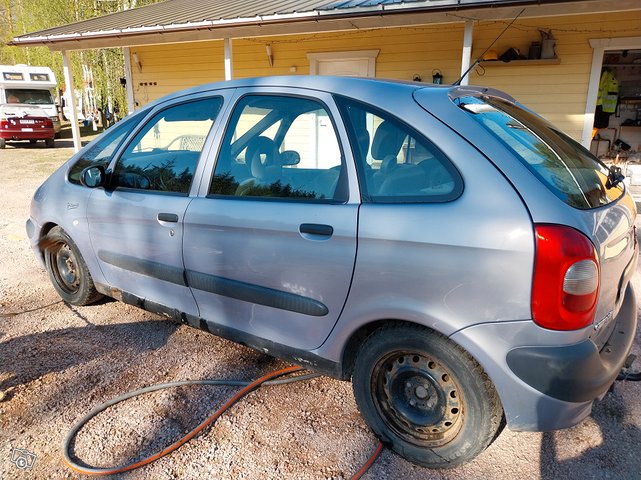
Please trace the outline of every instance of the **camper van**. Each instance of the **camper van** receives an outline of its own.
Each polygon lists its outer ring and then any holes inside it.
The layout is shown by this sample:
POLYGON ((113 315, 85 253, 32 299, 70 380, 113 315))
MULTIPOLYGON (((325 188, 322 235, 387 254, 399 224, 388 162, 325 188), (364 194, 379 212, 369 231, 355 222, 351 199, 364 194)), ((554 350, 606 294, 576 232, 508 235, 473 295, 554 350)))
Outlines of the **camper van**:
POLYGON ((0 65, 0 104, 7 103, 7 104, 16 103, 34 105, 40 107, 52 121, 56 135, 60 132, 61 127, 58 115, 58 108, 55 100, 57 84, 53 71, 47 67, 20 65, 0 65))

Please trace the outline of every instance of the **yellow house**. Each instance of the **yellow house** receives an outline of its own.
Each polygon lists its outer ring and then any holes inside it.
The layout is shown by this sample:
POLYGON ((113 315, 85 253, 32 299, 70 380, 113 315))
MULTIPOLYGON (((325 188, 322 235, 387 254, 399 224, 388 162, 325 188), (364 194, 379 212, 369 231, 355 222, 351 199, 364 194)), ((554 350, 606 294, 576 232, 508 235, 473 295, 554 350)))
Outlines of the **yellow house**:
POLYGON ((619 80, 619 107, 601 136, 622 139, 641 152, 641 128, 627 128, 621 124, 641 121, 641 2, 637 0, 538 0, 534 1, 502 0, 343 0, 339 1, 287 0, 237 2, 192 0, 172 0, 18 37, 11 43, 22 46, 43 45, 62 52, 65 59, 67 50, 124 47, 129 111, 168 93, 198 84, 250 76, 323 74, 368 76, 413 81, 454 83, 472 66, 461 82, 502 89, 548 119, 592 150, 599 147, 591 142, 600 79, 603 68, 609 68, 619 80), (516 58, 510 62, 486 60, 474 65, 476 58, 499 56, 506 54, 516 58))

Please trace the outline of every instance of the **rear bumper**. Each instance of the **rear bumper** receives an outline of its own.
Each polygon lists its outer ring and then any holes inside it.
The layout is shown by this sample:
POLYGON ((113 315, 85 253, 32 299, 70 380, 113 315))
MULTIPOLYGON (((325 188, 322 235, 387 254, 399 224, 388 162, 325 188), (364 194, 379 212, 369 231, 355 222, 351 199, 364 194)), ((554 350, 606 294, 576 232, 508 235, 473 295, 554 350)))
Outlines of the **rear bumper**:
POLYGON ((53 129, 35 129, 31 132, 25 132, 18 130, 5 130, 0 133, 0 138, 7 140, 32 140, 34 139, 39 140, 51 138, 54 138, 55 133, 53 129))
POLYGON ((548 330, 538 326, 531 320, 478 324, 455 333, 451 338, 474 357, 489 375, 501 399, 508 427, 516 431, 547 431, 570 427, 580 422, 590 414, 594 400, 601 398, 616 378, 632 346, 637 324, 636 309, 636 299, 632 287, 628 284, 621 307, 616 317, 613 332, 603 348, 599 351, 593 342, 587 339, 590 333, 587 329, 564 332, 548 330))
POLYGON ((558 400, 577 403, 594 400, 606 392, 622 368, 626 358, 631 350, 637 327, 636 300, 632 287, 628 285, 622 305, 616 318, 616 324, 610 337, 602 349, 598 351, 596 346, 590 339, 570 346, 523 347, 512 349, 507 356, 507 363, 512 372, 521 380, 541 393, 558 400))

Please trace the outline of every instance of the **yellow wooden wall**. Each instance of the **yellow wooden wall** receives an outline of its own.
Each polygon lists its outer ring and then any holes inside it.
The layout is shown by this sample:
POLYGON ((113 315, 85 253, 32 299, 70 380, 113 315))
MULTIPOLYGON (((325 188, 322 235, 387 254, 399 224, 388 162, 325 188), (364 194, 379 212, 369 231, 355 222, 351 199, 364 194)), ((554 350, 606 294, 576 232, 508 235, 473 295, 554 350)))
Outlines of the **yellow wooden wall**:
MULTIPOLYGON (((520 20, 492 47, 500 54, 513 45, 526 55, 531 42, 540 39, 539 28, 551 29, 556 41, 556 52, 561 61, 560 65, 531 66, 517 66, 506 64, 479 69, 471 76, 470 82, 503 90, 542 115, 577 140, 581 138, 593 52, 588 39, 641 36, 641 10, 636 12, 615 13, 603 15, 588 15, 561 17, 550 17, 520 20)), ((505 27, 505 23, 495 23, 485 22, 475 29, 473 55, 479 55, 505 27)))
MULTIPOLYGON (((592 55, 588 39, 641 36, 641 10, 635 12, 547 17, 518 20, 492 48, 500 54, 510 47, 517 47, 526 55, 531 42, 540 39, 539 29, 551 29, 557 44, 556 51, 562 62, 558 65, 532 66, 517 66, 506 64, 474 69, 470 83, 498 88, 509 93, 553 122, 576 139, 581 137, 592 55)), ((460 74, 461 54, 464 28, 462 22, 427 26, 326 33, 321 34, 258 38, 233 40, 234 78, 273 75, 289 75, 293 66, 297 75, 309 74, 308 53, 360 50, 380 50, 376 63, 376 77, 410 80, 417 74, 430 83, 434 69, 441 70, 446 84, 455 81, 460 74), (274 65, 269 66, 265 48, 268 43, 272 47, 274 65)), ((136 53, 142 65, 142 72, 133 64, 133 83, 135 100, 141 105, 161 96, 183 88, 224 79, 223 56, 223 42, 218 39, 206 42, 131 47, 131 53, 136 53)), ((508 21, 484 21, 475 24, 473 58, 480 54, 504 29, 508 21)))

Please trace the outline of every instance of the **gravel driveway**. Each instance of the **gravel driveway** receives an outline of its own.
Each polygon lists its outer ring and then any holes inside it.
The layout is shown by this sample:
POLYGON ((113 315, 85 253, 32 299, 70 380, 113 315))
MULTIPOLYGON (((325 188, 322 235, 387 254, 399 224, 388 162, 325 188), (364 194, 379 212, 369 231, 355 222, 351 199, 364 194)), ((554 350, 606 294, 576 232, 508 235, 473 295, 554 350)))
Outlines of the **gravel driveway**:
MULTIPOLYGON (((62 303, 30 250, 24 228, 31 196, 39 184, 72 153, 70 148, 45 149, 39 145, 0 150, 0 389, 8 398, 0 404, 0 479, 65 479, 86 478, 67 469, 62 462, 61 445, 72 424, 97 404, 130 390, 161 382, 188 379, 219 378, 252 379, 287 364, 246 348, 112 300, 88 307, 73 307, 62 303), (11 459, 29 454, 36 455, 32 468, 21 469, 11 459)), ((359 416, 349 383, 323 377, 293 385, 264 387, 237 404, 213 426, 169 456, 134 472, 110 477, 126 479, 343 479, 356 472, 376 447, 376 440, 359 416)), ((549 433, 515 433, 506 429, 476 461, 454 470, 434 471, 414 466, 385 449, 364 479, 641 479, 641 383, 617 382, 612 393, 594 407, 593 415, 575 428, 549 433)), ((232 387, 185 387, 149 394, 114 407, 90 421, 77 437, 75 448, 77 456, 91 465, 104 467, 123 464, 162 448, 192 428, 233 393, 232 387)), ((634 283, 640 289, 638 274, 634 283)))

